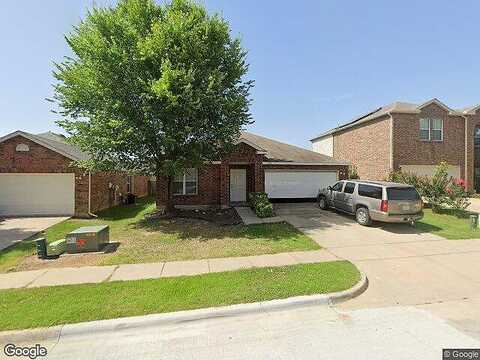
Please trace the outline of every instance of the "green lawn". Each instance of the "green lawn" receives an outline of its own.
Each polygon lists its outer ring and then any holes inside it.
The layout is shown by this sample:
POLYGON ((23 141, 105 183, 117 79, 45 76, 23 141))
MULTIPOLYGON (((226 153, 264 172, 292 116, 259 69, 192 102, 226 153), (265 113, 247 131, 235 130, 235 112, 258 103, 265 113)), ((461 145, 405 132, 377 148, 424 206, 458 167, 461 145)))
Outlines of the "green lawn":
MULTIPOLYGON (((47 229, 45 234, 49 242, 63 238, 67 233, 81 226, 105 224, 110 226, 110 241, 119 243, 119 247, 115 252, 108 254, 84 256, 80 258, 64 257, 56 260, 56 264, 67 266, 86 265, 102 265, 198 259, 207 258, 269 254, 292 251, 315 250, 320 248, 313 240, 287 223, 244 226, 245 225, 224 226, 192 219, 179 219, 161 220, 155 219, 145 220, 144 215, 155 210, 155 203, 152 198, 140 199, 136 205, 117 207, 101 212, 97 219, 84 220, 80 219, 71 219, 47 229), (75 264, 76 259, 82 263, 75 264)), ((27 257, 35 253, 34 243, 27 241, 0 253, 0 272, 36 269, 43 265, 37 261, 26 261, 27 257)))
POLYGON ((360 275, 355 266, 345 261, 330 262, 269 268, 261 268, 184 277, 149 280, 117 282, 96 284, 74 285, 28 289, 0 290, 0 330, 8 330, 50 326, 62 324, 96 320, 176 311, 277 299, 300 295, 307 295, 340 291, 350 288, 359 281, 360 275))
POLYGON ((417 228, 423 231, 438 235, 445 238, 454 240, 465 239, 480 238, 480 229, 472 230, 470 226, 469 212, 462 212, 455 216, 452 211, 444 210, 440 213, 434 213, 429 209, 424 209, 424 218, 417 222, 417 228))

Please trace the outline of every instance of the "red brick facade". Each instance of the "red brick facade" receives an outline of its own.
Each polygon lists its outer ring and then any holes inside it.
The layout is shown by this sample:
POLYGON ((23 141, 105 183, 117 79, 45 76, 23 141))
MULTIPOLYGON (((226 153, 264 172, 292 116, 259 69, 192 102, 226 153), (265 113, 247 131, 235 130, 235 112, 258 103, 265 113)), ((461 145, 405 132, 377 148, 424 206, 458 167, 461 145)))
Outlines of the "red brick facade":
MULTIPOLYGON (((120 199, 120 194, 125 194, 127 185, 128 174, 109 172, 92 173, 90 177, 87 171, 71 166, 72 160, 58 153, 21 136, 17 136, 0 143, 0 173, 71 173, 75 174, 75 216, 82 217, 88 216, 89 188, 89 182, 91 178, 90 186, 91 194, 90 212, 96 212, 112 206, 118 204, 120 199), (28 145, 30 151, 24 152, 17 152, 16 147, 20 144, 28 145), (118 189, 115 194, 116 187, 110 186, 108 184, 117 185, 118 189)), ((147 178, 143 176, 135 176, 134 183, 135 194, 140 197, 148 195, 147 178)))
POLYGON ((390 169, 390 130, 391 122, 390 118, 385 116, 375 120, 341 132, 334 135, 333 144, 333 157, 338 160, 346 161, 356 166, 360 178, 367 179, 383 179, 390 169))
POLYGON ((393 114, 393 169, 399 170, 401 165, 437 165, 439 162, 444 161, 451 165, 459 166, 461 176, 464 177, 465 133, 465 121, 463 117, 449 115, 448 111, 435 104, 430 104, 421 110, 421 114, 393 114), (434 118, 443 119, 443 141, 421 141, 419 135, 420 118, 434 118))
POLYGON ((466 181, 468 190, 474 189, 474 132, 476 127, 480 126, 480 110, 474 115, 452 113, 437 103, 433 102, 421 109, 419 113, 392 113, 371 121, 344 130, 333 135, 333 157, 338 160, 345 160, 355 165, 361 178, 375 180, 384 180, 392 169, 399 170, 402 165, 436 165, 442 161, 446 161, 449 165, 458 166, 460 170, 460 177, 466 181), (436 118, 443 119, 443 141, 424 141, 420 139, 420 122, 421 118, 436 118), (467 120, 467 131, 465 131, 465 124, 467 120), (468 143, 465 147, 465 138, 468 143), (465 172, 465 163, 467 168, 465 172))
MULTIPOLYGON (((251 146, 241 143, 235 152, 221 161, 206 166, 198 171, 198 191, 196 195, 173 195, 173 201, 174 205, 182 205, 195 206, 204 205, 218 207, 226 207, 230 206, 230 170, 235 169, 242 168, 246 169, 247 183, 247 193, 254 192, 261 192, 265 190, 265 169, 304 170, 312 170, 339 171, 339 178, 345 178, 347 173, 347 166, 340 165, 336 166, 314 165, 278 165, 264 164, 265 158, 263 154, 259 153, 251 146)), ((161 206, 165 205, 167 191, 167 182, 164 177, 162 180, 157 182, 157 204, 161 206)))

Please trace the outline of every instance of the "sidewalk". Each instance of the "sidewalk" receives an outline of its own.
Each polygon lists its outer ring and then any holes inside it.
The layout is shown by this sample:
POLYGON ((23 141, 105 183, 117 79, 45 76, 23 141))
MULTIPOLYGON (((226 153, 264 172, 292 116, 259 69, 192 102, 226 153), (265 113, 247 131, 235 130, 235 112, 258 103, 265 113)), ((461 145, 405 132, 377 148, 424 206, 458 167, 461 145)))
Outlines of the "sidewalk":
POLYGON ((229 271, 259 267, 270 267, 341 260, 326 250, 313 251, 304 251, 245 257, 237 257, 182 261, 136 264, 125 264, 113 266, 90 266, 70 268, 56 268, 0 274, 0 289, 24 288, 89 283, 98 283, 116 281, 135 280, 194 275, 209 273, 229 271))

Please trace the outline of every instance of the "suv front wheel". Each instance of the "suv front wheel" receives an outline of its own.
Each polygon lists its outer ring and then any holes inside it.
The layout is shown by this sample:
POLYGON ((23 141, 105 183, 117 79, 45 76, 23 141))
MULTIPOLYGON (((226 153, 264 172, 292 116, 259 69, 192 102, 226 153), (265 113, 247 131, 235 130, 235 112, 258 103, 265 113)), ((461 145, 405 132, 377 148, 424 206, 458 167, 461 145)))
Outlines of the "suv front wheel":
POLYGON ((327 210, 328 208, 328 204, 325 196, 319 196, 318 199, 318 204, 319 208, 323 210, 327 210))
POLYGON ((356 220, 360 225, 367 226, 371 225, 372 221, 369 214, 369 210, 368 209, 364 207, 361 207, 356 210, 356 220))

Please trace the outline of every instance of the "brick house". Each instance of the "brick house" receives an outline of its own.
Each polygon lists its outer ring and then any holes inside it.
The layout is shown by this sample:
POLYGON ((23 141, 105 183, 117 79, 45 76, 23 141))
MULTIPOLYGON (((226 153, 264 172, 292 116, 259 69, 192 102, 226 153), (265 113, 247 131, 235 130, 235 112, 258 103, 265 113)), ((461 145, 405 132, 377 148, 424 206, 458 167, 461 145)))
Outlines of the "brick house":
POLYGON ((450 165, 449 172, 452 177, 465 179, 468 189, 480 191, 480 106, 454 110, 445 105, 436 98, 422 104, 416 104, 397 102, 381 107, 350 122, 319 135, 311 140, 313 151, 347 161, 356 166, 361 179, 384 180, 391 170, 402 170, 423 175, 431 175, 439 161, 446 161, 450 165))
POLYGON ((122 196, 130 192, 140 197, 147 195, 148 190, 148 178, 143 176, 130 176, 126 173, 114 172, 101 172, 91 173, 73 166, 73 161, 88 159, 88 156, 72 145, 67 144, 64 137, 50 132, 36 135, 21 131, 17 131, 0 138, 0 215, 26 216, 31 215, 67 215, 81 217, 87 217, 93 213, 120 203, 122 196))
MULTIPOLYGON (((328 156, 246 132, 243 132, 238 141, 236 151, 220 161, 213 162, 200 169, 189 169, 185 173, 175 178, 172 185, 173 201, 176 207, 226 207, 247 201, 247 193, 265 191, 271 199, 307 199, 316 197, 319 188, 329 185, 347 175, 348 166, 345 162, 336 160, 328 156)), ((160 205, 166 202, 167 196, 167 179, 163 178, 157 182, 157 201, 160 205)))

